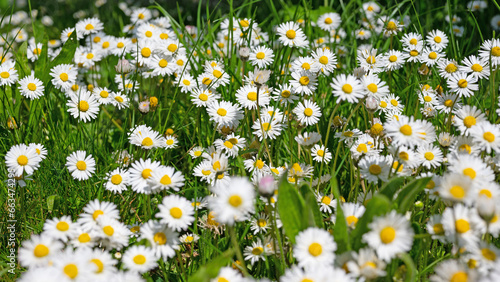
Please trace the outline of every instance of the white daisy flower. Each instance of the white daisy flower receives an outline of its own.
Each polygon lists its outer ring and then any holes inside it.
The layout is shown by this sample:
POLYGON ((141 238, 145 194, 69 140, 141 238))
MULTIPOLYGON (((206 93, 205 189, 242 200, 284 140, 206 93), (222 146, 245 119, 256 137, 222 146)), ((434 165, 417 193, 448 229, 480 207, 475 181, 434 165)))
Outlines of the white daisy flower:
POLYGON ((44 234, 46 234, 57 240, 61 240, 63 242, 67 242, 69 238, 74 237, 77 231, 78 224, 73 222, 70 216, 63 216, 60 218, 55 218, 47 220, 43 226, 44 230, 44 234))
POLYGON ((66 105, 68 106, 68 111, 73 117, 78 119, 84 122, 90 121, 96 118, 99 111, 99 103, 93 94, 87 91, 81 90, 75 95, 71 95, 69 100, 66 105))
POLYGON ((15 145, 10 148, 5 157, 6 165, 9 171, 13 172, 15 176, 20 176, 24 174, 31 175, 39 166, 42 159, 37 153, 36 148, 29 146, 29 147, 24 144, 18 144, 20 145, 15 145))
POLYGON ((176 171, 173 167, 169 166, 159 166, 158 168, 153 170, 151 174, 151 177, 147 179, 147 184, 148 182, 149 187, 153 193, 157 193, 163 190, 168 190, 179 191, 179 187, 180 188, 184 186, 184 177, 180 171, 176 171))
POLYGON ((119 219, 119 212, 116 205, 113 203, 104 201, 100 202, 99 200, 95 199, 87 204, 83 209, 83 212, 77 222, 81 227, 85 231, 90 231, 97 226, 97 220, 102 214, 109 218, 115 219, 119 219))
POLYGON ((321 110, 317 104, 313 101, 305 100, 304 101, 300 103, 295 107, 293 111, 296 115, 299 122, 306 125, 307 126, 313 125, 319 122, 319 119, 322 115, 321 110))
POLYGON ((337 246, 332 237, 327 231, 317 228, 311 227, 298 233, 295 239, 296 243, 293 249, 293 255, 297 260, 299 266, 307 269, 320 266, 325 267, 334 265, 335 253, 337 246))
POLYGON ((73 178, 81 181, 89 179, 95 171, 95 161, 91 154, 88 154, 84 151, 77 151, 70 154, 66 159, 67 160, 66 165, 73 178))
POLYGON ((464 58, 462 62, 463 66, 459 66, 459 71, 464 73, 471 74, 477 79, 489 78, 490 74, 490 70, 488 62, 488 60, 484 58, 478 58, 477 56, 471 55, 470 57, 464 58))
POLYGON ((473 92, 478 90, 477 78, 473 74, 468 75, 462 72, 457 72, 452 75, 447 81, 448 87, 450 91, 456 93, 461 97, 469 97, 475 94, 473 92))
POLYGON ((175 256, 176 252, 174 251, 179 249, 178 233, 173 230, 166 225, 159 222, 155 220, 150 220, 144 224, 140 230, 140 240, 144 239, 148 240, 151 246, 156 257, 166 260, 175 256))
POLYGON ((149 194, 153 191, 148 181, 151 177, 153 172, 159 168, 161 164, 157 161, 153 161, 150 159, 142 160, 144 159, 140 159, 131 164, 133 165, 129 170, 130 176, 129 184, 131 185, 133 191, 140 193, 149 194))
POLYGON ((250 61, 252 65, 257 66, 262 69, 272 64, 274 60, 274 55, 272 49, 268 48, 264 46, 256 46, 258 47, 254 47, 250 53, 249 60, 250 61))
POLYGON ((308 71, 301 71, 297 72, 292 72, 292 75, 291 73, 292 78, 289 82, 292 88, 293 92, 293 93, 297 93, 303 95, 312 95, 317 88, 317 77, 312 72, 308 71))
POLYGON ((314 161, 322 163, 321 162, 329 163, 332 157, 331 151, 330 153, 327 147, 326 149, 324 145, 321 146, 317 144, 311 149, 311 157, 312 155, 314 161))
POLYGON ((500 129, 497 124, 492 124, 487 121, 483 121, 478 123, 469 130, 470 135, 476 143, 480 146, 482 150, 489 154, 493 151, 497 153, 500 152, 500 129))
POLYGON ((304 47, 308 45, 308 41, 306 36, 298 24, 292 21, 280 24, 276 31, 278 36, 279 36, 279 40, 283 45, 291 47, 300 47, 298 48, 304 47))
POLYGON ((108 190, 114 193, 120 193, 128 189, 127 188, 127 187, 129 179, 129 173, 126 169, 116 168, 116 169, 110 172, 109 171, 104 179, 105 180, 106 180, 105 186, 106 190, 108 190))
POLYGON ((43 234, 37 235, 33 234, 29 240, 23 241, 18 253, 20 265, 30 268, 41 267, 48 267, 50 262, 56 257, 63 248, 63 244, 59 241, 50 236, 43 234))
POLYGON ((362 99, 365 95, 363 87, 360 83, 355 76, 351 75, 340 74, 334 78, 332 83, 330 85, 332 89, 332 94, 337 97, 338 101, 346 101, 350 103, 357 103, 359 99, 362 99))
POLYGON ((131 271, 135 272, 144 273, 157 267, 157 261, 159 258, 155 253, 153 249, 147 247, 142 245, 134 245, 127 249, 121 260, 125 268, 129 269, 131 271))

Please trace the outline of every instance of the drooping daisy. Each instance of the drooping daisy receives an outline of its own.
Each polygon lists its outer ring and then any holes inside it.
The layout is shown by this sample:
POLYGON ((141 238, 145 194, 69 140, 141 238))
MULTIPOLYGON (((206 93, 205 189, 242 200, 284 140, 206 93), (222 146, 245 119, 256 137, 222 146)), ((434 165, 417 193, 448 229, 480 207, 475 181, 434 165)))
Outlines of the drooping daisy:
POLYGON ((321 110, 314 101, 304 100, 304 101, 300 103, 295 107, 293 111, 296 115, 299 122, 308 126, 318 123, 319 119, 322 115, 321 110))
POLYGON ((356 225, 359 220, 363 215, 366 209, 364 206, 358 203, 343 203, 342 206, 342 211, 344 215, 347 224, 350 228, 354 229, 356 225))
POLYGON ((66 105, 68 106, 68 111, 73 117, 78 119, 84 122, 90 121, 96 118, 99 111, 99 103, 93 94, 85 90, 81 90, 75 95, 71 95, 69 100, 66 105))
POLYGON ((337 246, 332 237, 327 231, 317 228, 312 227, 300 232, 295 239, 296 243, 293 250, 293 256, 298 260, 298 265, 306 269, 314 267, 323 266, 332 266, 335 258, 335 251, 337 246))
POLYGON ((68 156, 66 160, 67 160, 66 165, 73 178, 81 181, 89 179, 95 171, 95 161, 91 154, 88 154, 84 151, 77 151, 72 153, 68 156))
POLYGON ((351 75, 340 74, 334 78, 332 83, 330 85, 332 88, 332 94, 337 97, 338 101, 346 101, 350 103, 357 103, 359 99, 362 99, 365 95, 364 91, 362 86, 355 76, 351 75))
POLYGON ((375 250, 379 258, 387 262, 388 262, 399 253, 408 251, 412 248, 414 232, 405 216, 399 215, 394 209, 390 213, 384 216, 375 217, 372 222, 368 225, 371 231, 363 235, 363 241, 367 243, 372 248, 375 250))

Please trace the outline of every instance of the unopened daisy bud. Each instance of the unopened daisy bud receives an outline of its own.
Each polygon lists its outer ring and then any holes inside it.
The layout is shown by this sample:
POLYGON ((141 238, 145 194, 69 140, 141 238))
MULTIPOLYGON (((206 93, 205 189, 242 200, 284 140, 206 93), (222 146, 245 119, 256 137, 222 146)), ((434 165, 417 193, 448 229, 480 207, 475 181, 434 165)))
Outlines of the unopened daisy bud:
POLYGON ((343 118, 339 116, 335 116, 333 120, 333 126, 337 128, 339 128, 343 126, 346 120, 343 118))
POLYGON ((241 60, 245 62, 246 61, 249 59, 250 53, 250 49, 247 47, 241 47, 239 50, 239 55, 241 60))
POLYGON ((120 252, 116 252, 114 255, 115 258, 117 259, 121 259, 122 255, 120 252))
POLYGON ((148 113, 150 109, 150 102, 148 101, 143 101, 139 103, 139 107, 138 107, 140 112, 144 113, 148 113))
POLYGON ((119 73, 126 73, 124 74, 131 72, 134 68, 134 66, 126 59, 120 59, 115 67, 115 70, 119 73))
POLYGON ((374 97, 368 96, 365 102, 365 106, 368 111, 373 112, 377 110, 378 108, 378 104, 377 100, 374 97))
POLYGON ((261 195, 265 197, 270 197, 274 195, 274 192, 276 188, 275 183, 274 177, 270 176, 265 176, 260 179, 258 187, 258 190, 261 195))
POLYGON ((414 205, 415 207, 421 209, 419 208, 423 208, 424 205, 423 202, 419 201, 416 201, 414 205))
POLYGON ((477 210, 480 217, 487 222, 491 222, 491 219, 494 217, 495 213, 495 204, 493 199, 481 194, 478 198, 477 201, 477 210))
POLYGON ((269 79, 271 72, 268 70, 256 70, 254 73, 254 81, 256 85, 261 86, 265 84, 269 79))
POLYGON ((454 139, 453 136, 446 132, 443 132, 439 134, 438 139, 439 144, 444 147, 449 147, 452 143, 454 139))

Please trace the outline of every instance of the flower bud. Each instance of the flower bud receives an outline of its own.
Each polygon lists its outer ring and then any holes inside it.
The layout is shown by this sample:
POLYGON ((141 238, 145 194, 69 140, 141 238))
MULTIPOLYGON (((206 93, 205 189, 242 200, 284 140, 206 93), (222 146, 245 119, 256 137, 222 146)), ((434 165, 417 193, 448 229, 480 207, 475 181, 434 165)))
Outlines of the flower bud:
POLYGON ((241 60, 243 61, 247 61, 249 57, 250 49, 247 47, 241 47, 239 50, 239 55, 241 60))
POLYGON ((270 176, 263 176, 259 181, 258 186, 258 190, 261 195, 265 197, 270 197, 273 195, 276 188, 274 177, 270 176))
POLYGON ((119 73, 123 73, 125 74, 131 72, 134 68, 134 66, 126 59, 122 59, 118 61, 116 67, 115 65, 115 70, 119 73))
POLYGON ((378 102, 374 97, 368 96, 370 97, 367 97, 365 104, 366 109, 371 112, 373 113, 374 112, 378 109, 378 102))
POLYGON ((481 194, 478 198, 477 201, 477 211, 481 218, 487 222, 490 222, 493 217, 494 217, 495 213, 495 203, 493 199, 481 194))

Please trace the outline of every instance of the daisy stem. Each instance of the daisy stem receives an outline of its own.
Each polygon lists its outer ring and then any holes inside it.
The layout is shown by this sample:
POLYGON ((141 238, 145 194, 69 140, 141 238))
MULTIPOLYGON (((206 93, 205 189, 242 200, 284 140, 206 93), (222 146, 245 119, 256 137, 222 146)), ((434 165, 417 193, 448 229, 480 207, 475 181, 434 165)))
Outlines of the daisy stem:
POLYGON ((238 243, 238 240, 235 233, 235 229, 234 225, 227 225, 228 228, 233 246, 235 248, 237 257, 239 261, 240 261, 242 266, 241 269, 243 271, 244 275, 248 277, 250 276, 247 269, 242 253, 240 247, 238 243))
MULTIPOLYGON (((347 126, 353 115, 359 108, 363 103, 361 100, 350 114, 344 125, 342 129, 342 134, 343 134, 347 126)), ((339 151, 341 144, 340 142, 337 147, 332 169, 336 167, 339 151)), ((329 131, 331 126, 329 126, 327 133, 327 138, 328 138, 329 131)), ((322 167, 321 166, 320 173, 322 169, 322 167)), ((332 177, 335 177, 335 175, 332 175, 332 177)), ((325 144, 327 144, 326 141, 325 144)), ((325 140, 327 141, 327 139, 325 140)))
MULTIPOLYGON (((337 111, 340 106, 340 103, 337 103, 330 116, 328 125, 327 129, 327 133, 325 139, 325 148, 328 148, 328 141, 331 128, 335 112, 337 111)), ((322 162, 320 168, 320 172, 319 176, 321 176, 324 164, 324 162, 322 162)), ((318 181, 318 184, 316 190, 319 191, 319 185, 320 181, 318 181)), ((337 147, 336 157, 337 157, 338 149, 337 147)))
POLYGON ((183 263, 182 258, 179 251, 177 250, 176 249, 177 259, 182 275, 184 276, 185 281, 188 281, 188 278, 184 268, 184 264, 183 263))
MULTIPOLYGON (((276 213, 277 211, 275 206, 273 207, 270 202, 270 197, 269 200, 269 206, 272 209, 270 213, 271 218, 272 222, 272 228, 273 246, 273 250, 276 251, 276 241, 278 241, 278 245, 280 250, 281 268, 281 269, 282 274, 286 265, 286 264, 284 256, 282 243, 280 233, 278 233, 278 229, 276 228, 277 224, 276 213)), ((279 277, 278 273, 277 272, 277 277, 279 277)), ((277 268, 276 271, 278 272, 277 268)))

